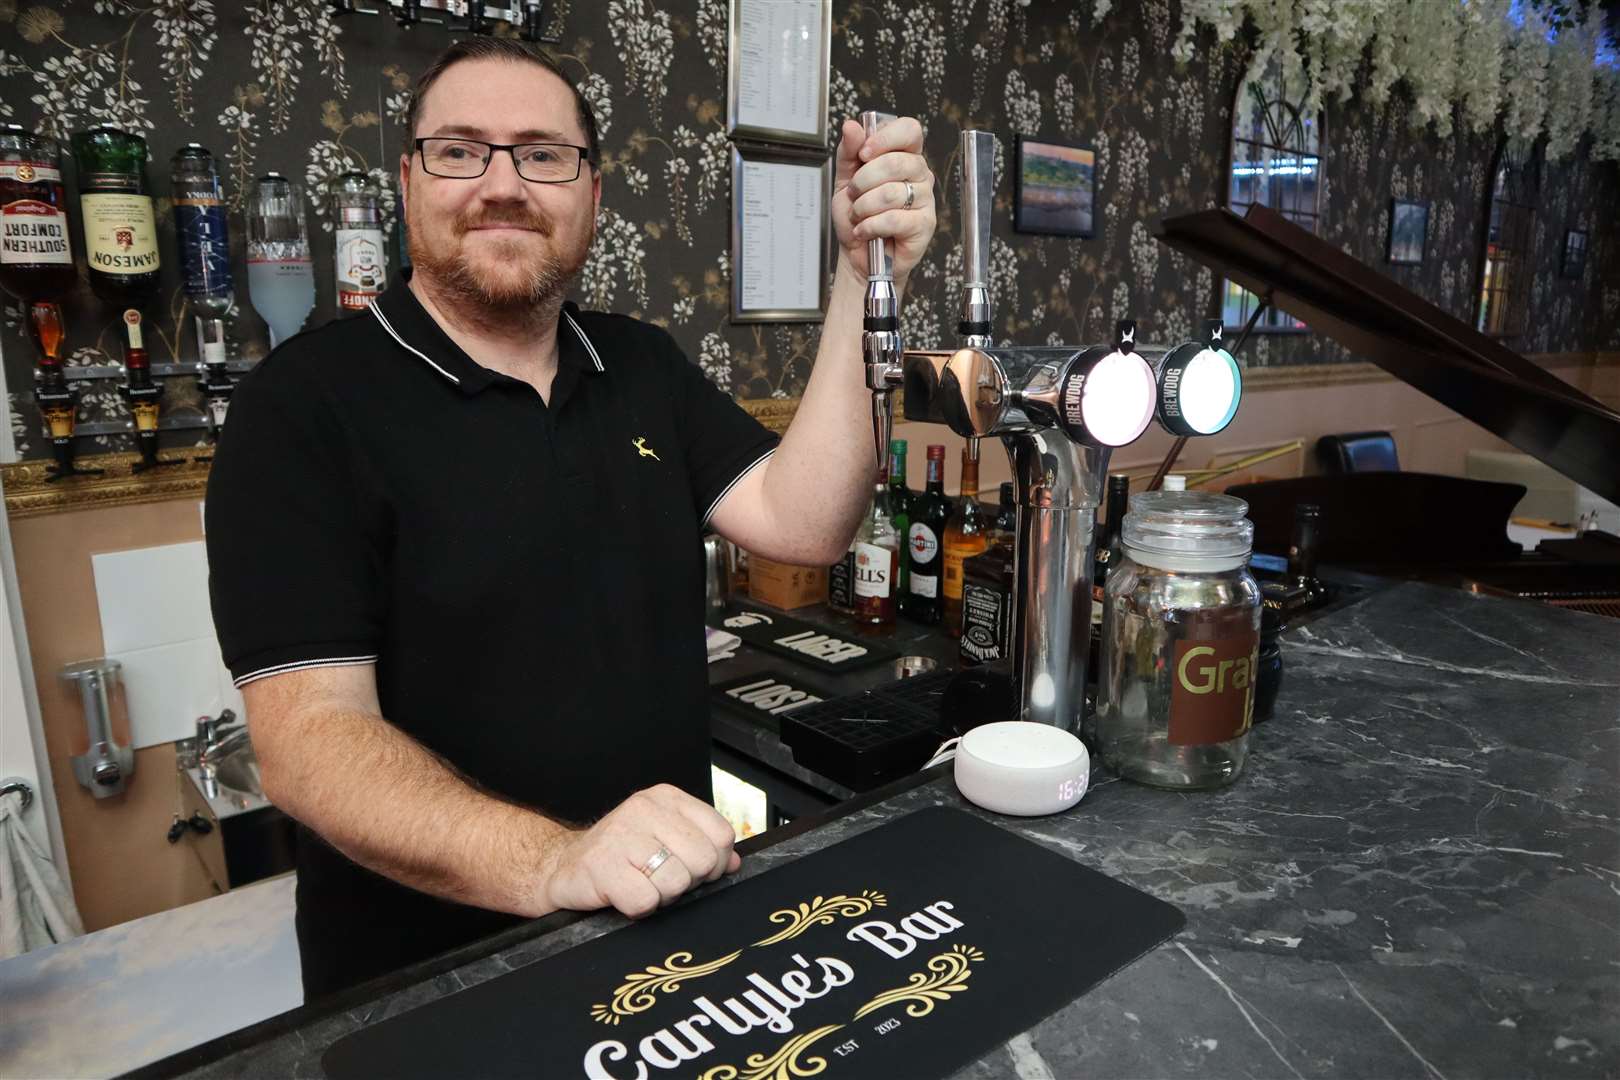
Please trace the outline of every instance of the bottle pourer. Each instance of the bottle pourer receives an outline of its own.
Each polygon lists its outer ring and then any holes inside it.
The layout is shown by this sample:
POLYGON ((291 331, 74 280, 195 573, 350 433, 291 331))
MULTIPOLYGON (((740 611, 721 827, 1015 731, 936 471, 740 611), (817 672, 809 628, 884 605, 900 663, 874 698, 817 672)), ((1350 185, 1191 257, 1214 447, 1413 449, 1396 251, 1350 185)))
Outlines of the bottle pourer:
MULTIPOLYGON (((898 296, 893 277, 892 258, 885 240, 879 236, 868 240, 869 274, 865 298, 862 347, 867 386, 872 395, 872 415, 876 460, 880 471, 884 466, 893 426, 893 391, 902 381, 903 343, 899 325, 898 296)), ((894 119, 892 114, 866 110, 860 116, 867 138, 872 137, 882 125, 894 119)))

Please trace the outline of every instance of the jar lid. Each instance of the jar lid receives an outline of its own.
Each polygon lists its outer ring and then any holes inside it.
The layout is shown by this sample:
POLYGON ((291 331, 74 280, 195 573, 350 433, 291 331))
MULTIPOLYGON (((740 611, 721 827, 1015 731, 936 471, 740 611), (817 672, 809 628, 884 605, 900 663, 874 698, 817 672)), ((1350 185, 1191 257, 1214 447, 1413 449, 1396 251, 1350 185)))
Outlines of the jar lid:
POLYGON ((1226 495, 1200 491, 1159 491, 1132 495, 1122 526, 1122 538, 1132 557, 1153 565, 1164 565, 1172 569, 1223 569, 1243 563, 1251 551, 1254 525, 1246 518, 1247 504, 1243 500, 1226 495))

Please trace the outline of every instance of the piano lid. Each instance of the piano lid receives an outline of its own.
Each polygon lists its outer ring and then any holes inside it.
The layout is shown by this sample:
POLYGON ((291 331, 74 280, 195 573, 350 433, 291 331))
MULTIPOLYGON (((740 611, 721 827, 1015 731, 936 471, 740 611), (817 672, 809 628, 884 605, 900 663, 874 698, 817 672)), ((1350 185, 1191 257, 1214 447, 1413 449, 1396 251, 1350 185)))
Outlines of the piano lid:
POLYGON ((1302 320, 1398 378, 1603 497, 1620 503, 1620 415, 1538 366, 1268 208, 1254 204, 1243 218, 1219 208, 1163 219, 1156 233, 1159 239, 1302 320))

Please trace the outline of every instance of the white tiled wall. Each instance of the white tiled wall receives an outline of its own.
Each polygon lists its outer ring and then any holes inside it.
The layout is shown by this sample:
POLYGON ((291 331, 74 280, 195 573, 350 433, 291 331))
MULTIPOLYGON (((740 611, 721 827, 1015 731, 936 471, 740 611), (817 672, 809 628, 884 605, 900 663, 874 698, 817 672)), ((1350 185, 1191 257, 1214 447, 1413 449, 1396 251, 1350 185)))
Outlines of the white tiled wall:
POLYGON ((242 700, 221 661, 208 603, 206 549, 202 541, 93 555, 92 560, 106 656, 120 660, 135 748, 192 737, 198 716, 216 716, 227 707, 244 717, 242 700))

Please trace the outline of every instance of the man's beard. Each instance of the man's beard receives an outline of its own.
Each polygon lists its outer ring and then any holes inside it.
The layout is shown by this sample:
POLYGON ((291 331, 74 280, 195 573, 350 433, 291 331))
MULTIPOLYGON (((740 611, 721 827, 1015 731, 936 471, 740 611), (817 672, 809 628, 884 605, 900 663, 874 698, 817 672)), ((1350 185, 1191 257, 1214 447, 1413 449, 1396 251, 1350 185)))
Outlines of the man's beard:
MULTIPOLYGON (((587 260, 591 238, 588 233, 576 250, 546 251, 519 276, 501 275, 498 279, 479 271, 459 247, 444 255, 429 248, 428 244, 412 242, 410 253, 413 268, 425 273, 433 290, 455 306, 454 315, 475 315, 480 310, 501 319, 539 314, 560 298, 587 260)), ((556 236, 552 223, 545 218, 520 212, 515 214, 492 213, 473 221, 461 219, 454 223, 452 236, 459 240, 479 225, 511 224, 534 230, 547 240, 556 236)))

